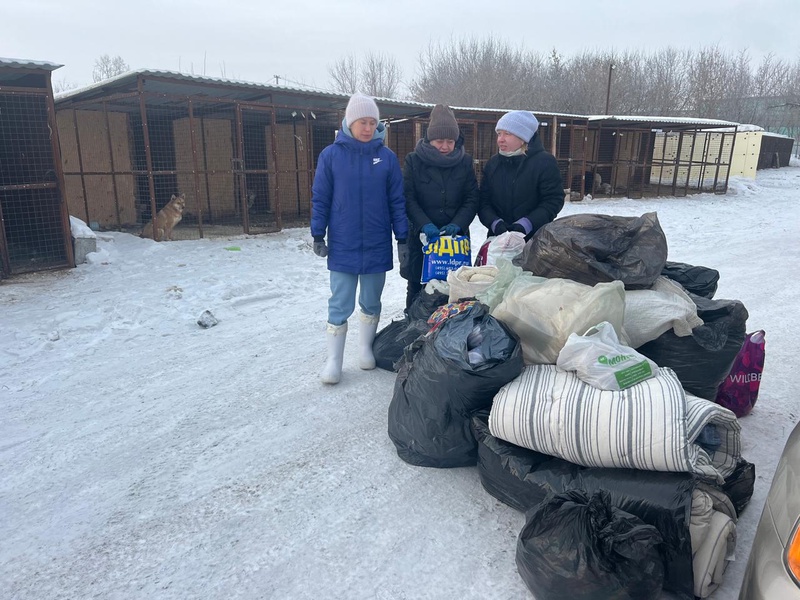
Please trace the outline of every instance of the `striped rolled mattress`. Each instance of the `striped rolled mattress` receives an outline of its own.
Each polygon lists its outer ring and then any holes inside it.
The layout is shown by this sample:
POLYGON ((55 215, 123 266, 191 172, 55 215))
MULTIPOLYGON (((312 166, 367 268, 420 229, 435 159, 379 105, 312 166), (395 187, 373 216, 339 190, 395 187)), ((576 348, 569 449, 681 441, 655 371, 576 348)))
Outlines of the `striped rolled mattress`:
POLYGON ((582 381, 574 372, 561 370, 554 365, 529 365, 520 376, 502 388, 495 396, 489 417, 489 426, 491 434, 513 444, 589 467, 624 468, 672 472, 691 472, 720 483, 734 471, 741 455, 739 422, 733 412, 714 403, 685 393, 673 370, 661 367, 659 375, 621 391, 600 390, 582 381), (720 443, 712 452, 694 442, 706 424, 715 424, 720 443))

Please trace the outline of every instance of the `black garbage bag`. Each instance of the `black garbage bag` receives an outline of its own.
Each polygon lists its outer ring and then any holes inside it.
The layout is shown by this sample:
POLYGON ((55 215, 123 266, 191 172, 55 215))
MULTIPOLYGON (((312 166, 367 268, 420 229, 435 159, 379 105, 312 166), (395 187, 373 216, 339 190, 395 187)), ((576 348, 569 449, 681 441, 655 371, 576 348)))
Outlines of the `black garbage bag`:
POLYGON ((627 289, 649 288, 660 275, 667 259, 667 241, 655 213, 647 213, 639 217, 628 217, 588 214, 580 214, 562 217, 540 228, 526 245, 522 260, 522 268, 538 276, 569 279, 592 286, 600 282, 621 280, 627 289))
POLYGON ((755 470, 755 465, 743 459, 741 459, 733 473, 727 477, 722 487, 724 491, 729 497, 739 517, 752 497, 756 475, 755 470))
POLYGON ((389 371, 397 371, 396 365, 402 357, 404 348, 410 344, 419 337, 427 333, 430 328, 424 320, 413 320, 406 317, 400 320, 393 321, 376 334, 373 344, 373 353, 377 367, 389 371))
POLYGON ((412 302, 404 318, 393 322, 377 333, 373 345, 373 351, 376 361, 376 367, 395 372, 399 369, 397 364, 403 354, 404 348, 420 336, 425 334, 432 328, 427 323, 428 318, 441 306, 448 303, 448 296, 438 291, 428 292, 423 288, 412 302))
POLYGON ((663 275, 679 283, 688 291, 697 295, 712 299, 716 291, 720 275, 717 270, 701 266, 695 266, 684 263, 674 262, 667 261, 661 273, 663 275))
POLYGON ((435 290, 429 294, 424 286, 412 302, 407 311, 408 317, 412 320, 418 320, 427 321, 434 311, 443 305, 449 303, 449 298, 447 294, 435 290))
POLYGON ((729 373, 735 359, 745 341, 748 312, 742 303, 736 300, 715 300, 689 293, 690 297, 697 306, 697 313, 704 324, 694 328, 690 336, 677 337, 672 329, 636 349, 662 367, 669 367, 675 372, 683 387, 689 393, 708 400, 715 401, 718 388, 729 373))
POLYGON ((527 513, 525 525, 519 535, 516 552, 516 565, 522 578, 537 600, 645 600, 658 598, 661 593, 664 571, 658 548, 662 537, 655 527, 645 524, 638 518, 613 506, 608 492, 600 490, 591 495, 581 490, 572 490, 550 496, 527 513))
POLYGON ((448 318, 432 335, 418 339, 405 349, 388 412, 388 433, 401 459, 413 465, 444 468, 475 465, 477 460, 477 444, 471 430, 469 420, 474 411, 489 407, 500 388, 521 374, 523 367, 521 346, 515 334, 499 321, 488 314, 485 306, 474 304, 470 309, 448 318), (476 335, 480 336, 480 344, 475 346, 476 335))
POLYGON ((663 542, 660 548, 664 566, 664 587, 682 600, 694 600, 692 551, 689 523, 695 479, 690 473, 668 473, 626 469, 589 468, 514 445, 491 435, 488 424, 488 411, 478 411, 471 420, 474 435, 478 443, 478 472, 482 486, 492 496, 520 511, 526 512, 544 500, 548 494, 556 494, 575 489, 591 494, 603 489, 609 493, 613 505, 639 518, 645 523, 653 526, 661 533, 663 542))

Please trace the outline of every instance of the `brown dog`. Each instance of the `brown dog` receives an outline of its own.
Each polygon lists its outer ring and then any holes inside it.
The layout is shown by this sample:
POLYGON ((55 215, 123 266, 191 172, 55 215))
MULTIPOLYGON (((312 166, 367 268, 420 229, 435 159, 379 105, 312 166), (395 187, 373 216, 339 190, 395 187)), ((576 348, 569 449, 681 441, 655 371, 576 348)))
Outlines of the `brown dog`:
POLYGON ((162 209, 158 211, 155 221, 155 237, 153 229, 153 222, 148 222, 139 237, 148 237, 156 241, 171 240, 174 227, 180 222, 186 202, 184 192, 177 196, 173 194, 170 200, 162 209))

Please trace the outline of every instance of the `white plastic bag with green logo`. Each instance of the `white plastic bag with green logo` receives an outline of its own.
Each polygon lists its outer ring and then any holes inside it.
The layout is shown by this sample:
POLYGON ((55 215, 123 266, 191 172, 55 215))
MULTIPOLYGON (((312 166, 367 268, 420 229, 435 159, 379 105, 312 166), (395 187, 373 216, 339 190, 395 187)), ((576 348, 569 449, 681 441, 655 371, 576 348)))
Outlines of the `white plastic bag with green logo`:
POLYGON ((651 360, 640 354, 630 347, 622 344, 619 340, 613 326, 608 322, 604 321, 592 327, 582 335, 571 333, 557 359, 556 366, 567 371, 575 371, 580 379, 597 388, 605 390, 622 390, 654 376, 658 373, 658 366, 651 360))

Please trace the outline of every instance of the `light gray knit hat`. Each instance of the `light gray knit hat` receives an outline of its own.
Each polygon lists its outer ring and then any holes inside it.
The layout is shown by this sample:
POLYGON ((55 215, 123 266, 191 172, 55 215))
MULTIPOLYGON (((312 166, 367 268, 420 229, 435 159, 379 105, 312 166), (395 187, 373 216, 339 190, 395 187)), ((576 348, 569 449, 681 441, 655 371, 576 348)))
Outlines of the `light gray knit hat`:
POLYGON ((503 130, 508 132, 523 140, 523 141, 528 144, 538 129, 539 123, 535 116, 531 112, 527 111, 515 110, 517 111, 511 111, 502 116, 497 123, 495 130, 498 131, 503 130))
POLYGON ((347 105, 345 113, 345 122, 348 129, 354 121, 362 118, 369 117, 374 118, 377 122, 379 119, 379 109, 374 99, 359 92, 355 92, 351 97, 347 105))

